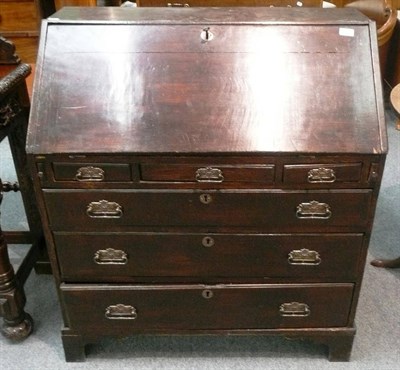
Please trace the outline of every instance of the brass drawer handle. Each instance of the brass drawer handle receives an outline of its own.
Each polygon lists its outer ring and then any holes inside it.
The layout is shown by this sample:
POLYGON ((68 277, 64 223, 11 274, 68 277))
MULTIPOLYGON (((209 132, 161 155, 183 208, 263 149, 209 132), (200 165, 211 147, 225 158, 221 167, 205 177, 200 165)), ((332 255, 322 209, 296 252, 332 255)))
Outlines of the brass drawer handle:
POLYGON ((292 265, 318 265, 321 263, 321 259, 319 253, 315 251, 307 249, 303 249, 299 250, 293 250, 289 253, 288 258, 288 263, 292 265))
POLYGON ((112 248, 108 248, 108 249, 96 251, 94 257, 94 261, 96 264, 103 265, 123 265, 128 263, 128 257, 127 253, 122 250, 117 250, 112 248))
POLYGON ((89 217, 94 218, 121 218, 123 215, 122 207, 118 203, 114 202, 110 202, 106 200, 101 200, 97 202, 92 202, 87 206, 86 213, 89 217))
POLYGON ((88 166, 84 167, 80 167, 77 171, 75 178, 76 180, 81 182, 90 181, 94 181, 99 182, 104 181, 104 170, 98 167, 88 166))
POLYGON ((135 307, 128 305, 120 304, 116 304, 118 305, 111 305, 107 307, 105 312, 105 316, 107 319, 128 320, 133 320, 137 318, 137 312, 135 307))
POLYGON ((306 317, 310 315, 310 309, 308 305, 304 303, 295 302, 291 302, 289 303, 283 303, 280 307, 279 312, 282 317, 306 317))
POLYGON ((187 3, 167 3, 167 7, 189 7, 191 6, 187 3))
POLYGON ((302 203, 297 206, 296 217, 300 219, 328 219, 331 217, 332 213, 329 205, 325 203, 321 203, 317 201, 313 201, 306 203, 302 203))
POLYGON ((316 169, 311 169, 308 173, 307 179, 309 183, 333 183, 336 181, 336 177, 335 172, 333 169, 323 168, 318 168, 316 169))
POLYGON ((223 171, 217 168, 207 167, 203 167, 205 168, 200 168, 196 171, 195 178, 197 182, 208 182, 219 183, 224 181, 223 171))

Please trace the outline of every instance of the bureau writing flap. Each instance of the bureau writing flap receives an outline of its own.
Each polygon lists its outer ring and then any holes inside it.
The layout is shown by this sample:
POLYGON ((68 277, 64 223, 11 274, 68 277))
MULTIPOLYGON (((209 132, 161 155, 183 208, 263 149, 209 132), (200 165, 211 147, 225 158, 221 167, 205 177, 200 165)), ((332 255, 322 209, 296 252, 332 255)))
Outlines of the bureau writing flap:
POLYGON ((207 10, 215 19, 211 21, 196 17, 202 10, 178 13, 180 19, 149 21, 151 10, 141 9, 145 15, 143 21, 124 19, 112 21, 111 14, 93 12, 100 20, 93 22, 70 19, 66 22, 49 22, 42 44, 42 59, 34 97, 37 107, 32 115, 28 146, 44 152, 72 151, 105 152, 121 150, 128 152, 241 152, 379 152, 385 150, 385 138, 382 130, 374 60, 375 47, 371 46, 369 21, 362 23, 355 13, 333 13, 328 22, 315 24, 324 10, 307 10, 308 20, 296 21, 292 13, 281 13, 288 18, 279 24, 266 9, 264 23, 243 22, 240 17, 228 24, 223 21, 224 9, 207 10), (342 18, 344 14, 354 17, 353 23, 342 18))

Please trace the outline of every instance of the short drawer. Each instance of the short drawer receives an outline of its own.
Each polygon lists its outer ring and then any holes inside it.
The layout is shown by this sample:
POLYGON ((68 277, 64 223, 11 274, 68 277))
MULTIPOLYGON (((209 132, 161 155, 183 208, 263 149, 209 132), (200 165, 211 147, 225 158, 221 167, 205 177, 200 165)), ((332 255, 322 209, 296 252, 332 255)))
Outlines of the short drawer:
POLYGON ((363 238, 362 234, 275 235, 255 234, 251 235, 213 234, 149 233, 74 233, 56 232, 54 235, 61 273, 64 281, 118 282, 139 280, 143 277, 154 278, 175 277, 191 279, 205 276, 216 279, 227 278, 283 278, 296 279, 301 278, 313 281, 325 279, 331 281, 350 281, 355 279, 357 275, 363 238))
POLYGON ((240 182, 249 183, 261 183, 272 184, 274 181, 275 169, 275 165, 210 165, 206 166, 202 165, 168 164, 148 164, 144 163, 140 165, 141 179, 145 181, 172 182, 182 182, 205 183, 213 184, 218 183, 240 182))
POLYGON ((347 326, 353 291, 353 284, 255 285, 145 285, 106 285, 75 285, 61 284, 62 300, 65 304, 68 320, 68 325, 72 330, 77 329, 80 333, 127 334, 137 331, 157 332, 183 330, 215 330, 244 329, 342 327, 347 326))
POLYGON ((249 191, 235 190, 206 191, 178 190, 174 191, 108 190, 99 191, 95 190, 46 190, 44 194, 51 228, 56 231, 67 231, 112 230, 113 228, 130 227, 164 226, 169 228, 186 226, 203 227, 252 227, 258 230, 287 230, 291 232, 328 231, 335 227, 347 231, 364 231, 370 217, 372 190, 290 191, 291 192, 260 190, 249 191))
POLYGON ((131 181, 131 169, 129 164, 103 163, 68 163, 54 162, 52 166, 55 181, 69 181, 85 183, 102 182, 126 182, 131 181))
POLYGON ((304 164, 284 165, 283 182, 287 184, 313 184, 318 185, 329 184, 334 186, 335 183, 341 183, 345 182, 356 183, 361 181, 362 163, 331 164, 323 164, 319 163, 317 164, 304 164))

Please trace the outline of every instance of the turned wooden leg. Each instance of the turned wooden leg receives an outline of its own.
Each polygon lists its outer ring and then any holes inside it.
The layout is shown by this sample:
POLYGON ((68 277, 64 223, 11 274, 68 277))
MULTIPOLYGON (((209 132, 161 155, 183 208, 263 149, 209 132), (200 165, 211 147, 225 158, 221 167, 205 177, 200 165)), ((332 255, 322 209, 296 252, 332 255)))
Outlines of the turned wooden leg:
POLYGON ((2 334, 9 339, 17 341, 22 340, 29 336, 33 329, 33 321, 30 315, 25 312, 24 308, 26 301, 25 295, 22 287, 18 286, 15 276, 14 271, 9 259, 7 245, 0 226, 0 316, 2 316, 4 321, 1 330, 2 334))
POLYGON ((371 261, 371 265, 376 266, 374 267, 393 268, 400 268, 400 256, 399 258, 393 259, 376 259, 371 261))
POLYGON ((66 328, 62 333, 62 340, 65 354, 65 358, 67 362, 84 362, 86 358, 85 349, 85 344, 81 335, 73 334, 68 330, 66 328))

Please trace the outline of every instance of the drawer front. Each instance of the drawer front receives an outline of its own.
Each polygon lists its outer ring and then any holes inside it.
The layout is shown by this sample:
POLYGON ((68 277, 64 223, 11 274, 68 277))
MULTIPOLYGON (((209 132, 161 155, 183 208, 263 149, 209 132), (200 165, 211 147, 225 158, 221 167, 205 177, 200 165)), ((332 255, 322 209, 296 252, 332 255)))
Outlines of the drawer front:
POLYGON ((99 163, 65 163, 55 162, 53 165, 54 181, 70 181, 83 183, 104 182, 122 182, 131 181, 131 170, 129 164, 99 163))
POLYGON ((80 333, 125 334, 141 331, 158 332, 173 330, 209 330, 289 328, 342 327, 347 326, 353 291, 353 284, 263 285, 223 285, 209 286, 201 285, 139 286, 120 286, 72 285, 62 284, 61 289, 62 299, 67 309, 70 329, 79 329, 80 333))
POLYGON ((348 231, 363 231, 368 223, 372 194, 372 190, 322 191, 244 191, 238 190, 204 191, 113 191, 45 190, 44 195, 50 223, 53 230, 98 230, 110 230, 121 227, 157 226, 174 227, 190 226, 217 227, 253 227, 259 230, 287 230, 291 232, 326 231, 336 227, 348 231))
POLYGON ((362 163, 349 163, 347 164, 307 164, 285 165, 284 168, 283 182, 286 184, 304 184, 311 185, 309 184, 320 185, 329 184, 333 186, 337 183, 341 183, 345 182, 354 183, 360 182, 361 179, 362 163))
POLYGON ((348 281, 354 279, 357 275, 363 237, 360 234, 282 235, 181 234, 165 233, 62 233, 58 232, 54 234, 62 277, 66 281, 93 281, 97 282, 118 281, 138 281, 142 277, 160 278, 167 277, 193 278, 205 276, 209 278, 233 277, 264 278, 304 278, 313 281, 327 279, 331 281, 348 281))
POLYGON ((216 165, 206 166, 177 164, 179 165, 167 164, 143 164, 140 166, 141 174, 141 179, 145 181, 172 182, 182 182, 205 183, 213 184, 230 182, 261 183, 272 184, 274 181, 275 169, 274 165, 238 165, 234 166, 226 165, 216 165))

